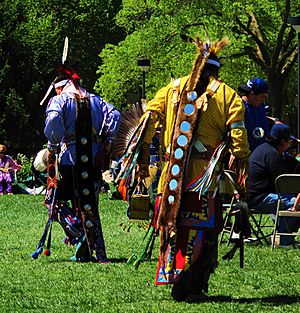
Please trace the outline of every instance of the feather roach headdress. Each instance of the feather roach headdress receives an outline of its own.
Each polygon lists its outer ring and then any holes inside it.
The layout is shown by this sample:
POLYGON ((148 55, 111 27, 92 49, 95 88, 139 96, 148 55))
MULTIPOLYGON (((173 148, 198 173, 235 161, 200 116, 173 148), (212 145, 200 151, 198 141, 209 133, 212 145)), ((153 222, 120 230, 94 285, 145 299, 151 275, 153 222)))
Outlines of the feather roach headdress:
POLYGON ((73 68, 75 66, 67 66, 68 45, 68 37, 66 37, 64 43, 64 45, 62 57, 62 64, 56 69, 57 73, 57 75, 49 87, 44 97, 40 103, 40 105, 42 105, 49 95, 53 88, 57 88, 58 87, 63 86, 70 80, 75 84, 73 85, 77 86, 79 82, 80 78, 73 68))
POLYGON ((229 42, 228 38, 224 38, 219 41, 211 42, 209 40, 205 42, 199 39, 198 37, 194 38, 189 37, 185 35, 181 35, 181 38, 185 41, 193 43, 198 49, 198 51, 195 59, 190 77, 188 82, 186 90, 189 91, 194 90, 204 68, 205 64, 210 64, 217 67, 220 67, 220 62, 217 56, 220 51, 226 46, 227 46, 229 42))

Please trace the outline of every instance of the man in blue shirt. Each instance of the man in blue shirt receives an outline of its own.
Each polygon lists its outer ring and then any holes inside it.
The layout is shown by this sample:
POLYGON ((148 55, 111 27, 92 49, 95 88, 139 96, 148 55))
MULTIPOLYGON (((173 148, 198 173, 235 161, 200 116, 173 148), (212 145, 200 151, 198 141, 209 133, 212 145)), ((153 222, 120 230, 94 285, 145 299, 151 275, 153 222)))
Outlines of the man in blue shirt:
POLYGON ((117 133, 120 121, 120 114, 115 108, 100 97, 88 92, 80 86, 79 77, 71 68, 62 67, 58 76, 53 84, 57 95, 49 101, 46 111, 46 119, 44 132, 48 140, 48 150, 59 152, 59 177, 55 199, 55 210, 56 218, 62 226, 67 236, 67 242, 77 246, 76 254, 73 259, 77 261, 88 261, 94 259, 92 251, 96 251, 96 261, 101 262, 107 262, 107 258, 98 209, 98 194, 100 187, 101 173, 109 166, 110 149, 112 141, 117 133), (71 208, 68 204, 69 199, 73 203, 71 208))
POLYGON ((268 91, 269 87, 267 82, 260 78, 251 78, 245 83, 238 87, 238 91, 243 101, 245 108, 245 124, 247 131, 248 136, 248 140, 250 147, 252 153, 256 147, 265 142, 265 140, 269 133, 269 123, 266 116, 265 104, 264 103, 268 95, 268 91))

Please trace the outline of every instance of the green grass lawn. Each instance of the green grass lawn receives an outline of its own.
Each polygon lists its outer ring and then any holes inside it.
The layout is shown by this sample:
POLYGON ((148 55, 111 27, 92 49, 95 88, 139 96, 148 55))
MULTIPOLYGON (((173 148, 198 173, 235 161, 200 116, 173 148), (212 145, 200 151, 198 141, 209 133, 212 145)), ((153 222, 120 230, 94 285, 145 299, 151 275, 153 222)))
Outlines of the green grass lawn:
POLYGON ((126 212, 126 204, 120 201, 109 201, 107 195, 101 195, 100 212, 108 256, 112 260, 112 264, 104 265, 93 263, 76 263, 68 261, 73 252, 61 242, 64 235, 59 225, 54 223, 52 253, 50 257, 41 256, 36 260, 32 260, 30 255, 34 251, 42 233, 47 217, 47 213, 42 196, 22 195, 0 196, 0 312, 71 312, 209 312, 300 312, 300 250, 277 249, 272 252, 269 246, 245 246, 245 268, 240 270, 238 253, 232 261, 223 261, 222 257, 230 248, 225 244, 221 245, 219 251, 219 266, 210 279, 208 299, 202 303, 176 303, 170 296, 171 286, 155 286, 155 275, 157 262, 158 240, 156 242, 152 260, 142 263, 137 271, 125 262, 133 252, 138 252, 145 230, 134 225, 129 232, 123 230, 118 224, 127 221, 126 212))

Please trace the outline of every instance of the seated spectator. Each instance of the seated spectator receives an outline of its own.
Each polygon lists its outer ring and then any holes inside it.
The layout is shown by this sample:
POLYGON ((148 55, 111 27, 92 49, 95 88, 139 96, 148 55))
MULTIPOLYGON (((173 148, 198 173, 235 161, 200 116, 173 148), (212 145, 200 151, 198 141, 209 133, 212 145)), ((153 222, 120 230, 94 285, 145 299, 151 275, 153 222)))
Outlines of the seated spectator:
POLYGON ((265 101, 268 96, 268 91, 269 87, 267 82, 260 78, 252 78, 245 83, 238 87, 238 91, 243 101, 245 108, 245 124, 247 131, 248 136, 248 140, 251 152, 258 146, 263 143, 269 134, 269 129, 270 129, 268 120, 266 116, 265 101))
MULTIPOLYGON (((287 173, 292 173, 296 172, 291 170, 289 162, 290 156, 287 159, 284 154, 290 146, 292 137, 290 131, 290 127, 285 124, 275 124, 272 128, 266 142, 257 147, 250 156, 249 161, 249 184, 250 206, 260 210, 265 213, 276 214, 276 209, 278 197, 275 188, 275 180, 279 175, 287 173)), ((282 217, 279 222, 279 232, 290 232, 297 231, 300 226, 300 218, 287 218, 286 222, 282 217)), ((296 195, 292 194, 285 194, 283 198, 283 206, 286 211, 294 207, 296 195)), ((282 236, 280 243, 283 246, 295 245, 294 236, 282 236)))
POLYGON ((299 192, 296 198, 292 208, 291 207, 290 211, 294 212, 299 210, 300 206, 300 194, 299 192))
POLYGON ((7 150, 6 146, 1 144, 0 145, 0 195, 2 195, 5 193, 9 195, 13 194, 12 193, 12 190, 13 174, 16 169, 16 171, 20 170, 21 166, 21 165, 17 164, 10 156, 5 154, 7 150))

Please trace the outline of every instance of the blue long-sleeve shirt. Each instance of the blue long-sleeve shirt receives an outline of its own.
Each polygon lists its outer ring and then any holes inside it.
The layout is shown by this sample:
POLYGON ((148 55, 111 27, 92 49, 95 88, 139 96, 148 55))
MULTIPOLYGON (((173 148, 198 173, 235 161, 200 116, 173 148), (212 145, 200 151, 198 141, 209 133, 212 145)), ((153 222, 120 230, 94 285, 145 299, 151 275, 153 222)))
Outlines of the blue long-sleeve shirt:
MULTIPOLYGON (((46 119, 44 132, 50 144, 55 145, 60 145, 61 149, 60 158, 60 165, 75 165, 76 161, 75 131, 76 121, 76 104, 74 92, 69 92, 67 89, 60 94, 54 97, 50 100, 46 111, 46 119)), ((90 102, 93 132, 95 136, 104 136, 107 141, 112 142, 118 130, 120 122, 120 113, 110 104, 105 101, 99 96, 87 93, 84 89, 80 89, 81 92, 84 92, 85 96, 89 97, 90 102)), ((92 145, 94 159, 101 148, 102 143, 95 140, 92 145)))

